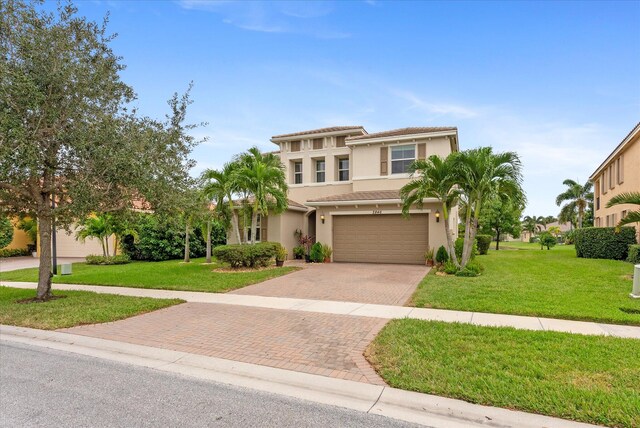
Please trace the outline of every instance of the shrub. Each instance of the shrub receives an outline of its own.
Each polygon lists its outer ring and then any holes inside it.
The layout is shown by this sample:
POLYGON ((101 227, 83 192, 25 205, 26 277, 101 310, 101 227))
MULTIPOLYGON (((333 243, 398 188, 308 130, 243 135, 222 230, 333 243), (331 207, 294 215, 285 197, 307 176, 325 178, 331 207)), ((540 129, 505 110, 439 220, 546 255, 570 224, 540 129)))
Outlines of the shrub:
POLYGON ((130 257, 126 254, 122 254, 114 256, 90 255, 86 255, 86 263, 90 265, 118 265, 130 263, 131 261, 130 257))
POLYGON ((443 266, 443 271, 448 274, 455 274, 458 270, 458 269, 453 262, 449 260, 450 261, 445 262, 443 266))
POLYGON ((474 277, 478 276, 478 274, 467 267, 464 268, 456 272, 455 275, 458 277, 474 277))
POLYGON ((574 244, 575 240, 575 230, 571 230, 566 232, 562 235, 564 240, 564 243, 568 245, 574 244))
MULTIPOLYGON (((137 219, 133 228, 137 233, 137 237, 130 235, 125 236, 120 243, 123 252, 129 255, 132 260, 163 261, 161 260, 179 259, 184 256, 184 248, 185 226, 182 220, 178 219, 164 218, 151 214, 142 214, 137 219)), ((203 257, 206 253, 206 244, 200 228, 195 228, 190 235, 190 257, 203 257)))
POLYGON ((548 251, 550 248, 555 246, 557 242, 556 238, 553 236, 548 232, 544 232, 539 236, 540 241, 541 249, 544 249, 546 246, 548 251))
MULTIPOLYGON (((464 242, 464 238, 460 237, 456 239, 455 244, 455 250, 458 260, 461 260, 463 251, 464 242)), ((476 256, 478 254, 478 250, 477 241, 474 240, 470 260, 473 260, 476 256)))
POLYGON ((276 251, 276 260, 281 261, 283 261, 287 259, 288 252, 287 251, 285 247, 279 244, 279 245, 276 251))
POLYGON ((488 251, 492 241, 492 236, 490 235, 477 235, 476 237, 478 252, 480 255, 484 255, 488 254, 488 251))
POLYGON ((228 263, 232 268, 249 267, 251 268, 268 266, 271 260, 276 256, 278 249, 282 245, 274 242, 264 242, 253 244, 239 244, 219 246, 213 249, 213 255, 219 260, 228 263))
POLYGON ((293 253, 295 258, 298 259, 303 259, 305 255, 305 248, 302 246, 297 246, 293 248, 293 253))
POLYGON ((627 258, 630 245, 636 244, 636 236, 635 227, 621 227, 618 232, 615 227, 590 227, 575 230, 575 245, 577 257, 586 258, 599 258, 606 259, 623 260, 627 258))
POLYGON ((309 255, 310 257, 310 261, 316 263, 321 263, 325 260, 324 259, 322 248, 322 244, 319 242, 315 242, 311 247, 309 255))
POLYGON ((640 245, 629 245, 627 261, 634 264, 640 264, 640 245))
POLYGON ((539 238, 537 236, 533 236, 529 238, 529 243, 535 243, 539 242, 539 238))
POLYGON ((28 249, 11 249, 3 248, 5 249, 0 249, 0 258, 17 257, 22 256, 26 256, 31 255, 31 251, 28 249))
POLYGON ((5 215, 0 215, 0 249, 6 247, 12 242, 14 233, 14 229, 12 224, 8 217, 4 216, 5 215))
POLYGON ((469 270, 479 275, 484 272, 484 266, 475 260, 470 262, 465 266, 465 269, 469 270))
POLYGON ((333 250, 332 249, 328 244, 322 244, 322 251, 323 261, 331 258, 333 250))
POLYGON ((436 255, 435 259, 438 264, 443 264, 449 261, 449 255, 447 251, 444 246, 440 246, 436 254, 436 255))

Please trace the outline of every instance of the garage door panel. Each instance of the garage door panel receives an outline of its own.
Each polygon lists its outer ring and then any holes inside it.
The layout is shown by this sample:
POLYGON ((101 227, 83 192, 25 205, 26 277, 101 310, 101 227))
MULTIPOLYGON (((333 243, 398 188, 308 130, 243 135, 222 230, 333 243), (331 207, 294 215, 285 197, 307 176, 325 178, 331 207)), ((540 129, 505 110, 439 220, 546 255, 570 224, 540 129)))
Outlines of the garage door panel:
POLYGON ((428 216, 424 214, 418 214, 406 219, 399 215, 359 215, 333 216, 333 227, 334 261, 341 262, 400 263, 420 264, 424 263, 424 253, 428 247, 428 216))

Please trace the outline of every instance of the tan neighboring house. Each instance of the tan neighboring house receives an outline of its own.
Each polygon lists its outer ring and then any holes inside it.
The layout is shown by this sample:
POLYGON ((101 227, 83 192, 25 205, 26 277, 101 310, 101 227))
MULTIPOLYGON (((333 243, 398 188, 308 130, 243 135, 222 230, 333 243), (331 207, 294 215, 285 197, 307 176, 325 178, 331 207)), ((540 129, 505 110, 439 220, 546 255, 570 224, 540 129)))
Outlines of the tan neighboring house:
MULTIPOLYGON (((293 233, 298 229, 333 248, 333 262, 402 263, 423 264, 425 250, 447 244, 441 212, 441 206, 435 199, 425 200, 422 209, 415 208, 410 211, 410 218, 404 218, 401 214, 400 188, 409 182, 408 166, 416 159, 423 159, 434 154, 444 157, 459 149, 457 127, 424 127, 406 128, 370 134, 361 126, 340 126, 273 136, 270 141, 279 146, 278 154, 284 166, 289 186, 289 209, 283 214, 260 219, 258 240, 278 241, 288 249, 291 257, 293 247, 299 245, 293 233)), ((450 221, 453 237, 457 236, 458 213, 454 208, 450 221)), ((229 242, 234 243, 234 237, 230 233, 229 242)))
POLYGON ((558 227, 561 233, 565 233, 573 229, 571 223, 559 223, 558 221, 554 221, 546 225, 547 226, 541 224, 537 224, 537 228, 538 228, 537 232, 533 235, 528 231, 522 231, 520 240, 523 242, 528 242, 532 236, 537 235, 543 232, 548 230, 552 227, 558 227))
MULTIPOLYGON (((590 178, 594 185, 594 227, 613 227, 631 210, 638 210, 637 205, 616 205, 606 209, 607 204, 612 197, 623 193, 640 191, 640 124, 639 122, 594 172, 590 178)), ((640 240, 640 223, 635 224, 640 240)))

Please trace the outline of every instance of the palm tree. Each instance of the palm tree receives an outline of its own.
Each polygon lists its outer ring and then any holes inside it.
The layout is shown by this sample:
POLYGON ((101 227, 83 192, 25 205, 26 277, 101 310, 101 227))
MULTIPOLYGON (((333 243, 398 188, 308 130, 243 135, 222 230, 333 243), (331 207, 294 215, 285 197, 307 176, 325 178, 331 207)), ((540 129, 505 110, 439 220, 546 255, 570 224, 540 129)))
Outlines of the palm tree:
POLYGON ((522 221, 522 224, 523 230, 529 232, 532 236, 537 230, 538 232, 540 228, 539 226, 538 217, 534 216, 525 216, 522 221))
MULTIPOLYGON (((625 204, 629 204, 640 205, 640 192, 628 192, 617 195, 611 198, 605 207, 609 208, 615 205, 625 204)), ((621 218, 617 226, 618 227, 633 223, 640 222, 640 209, 638 210, 628 212, 624 218, 621 218)))
POLYGON ((104 257, 109 257, 109 246, 108 239, 113 234, 113 230, 111 218, 110 214, 102 214, 98 215, 93 215, 87 218, 76 233, 77 238, 83 243, 88 238, 95 238, 99 240, 102 248, 104 257))
POLYGON ((461 267, 465 267, 470 259, 473 245, 478 230, 478 220, 484 199, 494 196, 510 200, 518 204, 523 204, 525 200, 521 185, 522 181, 522 166, 519 156, 514 152, 493 153, 492 147, 483 147, 452 154, 457 184, 467 202, 467 208, 464 214, 465 222, 465 233, 461 267))
POLYGON ((286 210, 288 206, 287 192, 288 188, 283 166, 278 156, 272 153, 262 154, 257 147, 253 147, 238 158, 240 166, 236 174, 237 181, 241 189, 248 194, 251 211, 251 244, 255 243, 257 230, 257 223, 258 215, 268 216, 270 211, 277 214, 286 210))
POLYGON ((582 185, 571 179, 567 179, 562 183, 568 187, 568 189, 556 197, 556 203, 559 207, 564 202, 568 202, 562 209, 568 206, 567 210, 576 211, 577 209, 577 224, 578 228, 582 228, 582 223, 585 211, 589 204, 593 202, 592 182, 588 181, 583 185, 582 185))
POLYGON ((234 208, 233 199, 233 195, 240 191, 240 189, 237 178, 237 171, 239 168, 239 162, 231 162, 225 164, 221 170, 214 170, 208 169, 203 172, 203 178, 207 181, 203 188, 204 193, 208 199, 214 201, 216 206, 215 210, 220 218, 228 219, 232 226, 234 234, 238 243, 242 243, 241 237, 239 229, 238 212, 234 208))
POLYGON ((460 193, 455 186, 455 177, 452 156, 445 159, 432 154, 428 159, 415 161, 410 168, 413 179, 400 190, 400 196, 403 202, 402 211, 404 216, 408 216, 410 208, 415 205, 422 209, 424 198, 437 198, 442 205, 443 217, 448 249, 452 262, 458 267, 460 267, 455 251, 453 240, 450 228, 450 216, 451 210, 458 202, 460 193))
POLYGON ((575 228, 577 224, 577 220, 576 205, 575 203, 566 203, 562 208, 558 216, 558 221, 561 223, 570 223, 571 229, 575 228))

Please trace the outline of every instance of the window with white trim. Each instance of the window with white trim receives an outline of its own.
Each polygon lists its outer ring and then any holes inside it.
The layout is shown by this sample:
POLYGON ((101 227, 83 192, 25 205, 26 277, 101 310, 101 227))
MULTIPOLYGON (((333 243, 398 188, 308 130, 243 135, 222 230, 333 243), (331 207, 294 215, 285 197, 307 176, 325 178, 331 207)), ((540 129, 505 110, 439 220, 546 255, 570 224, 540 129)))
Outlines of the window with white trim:
POLYGON ((302 184, 303 180, 303 178, 302 161, 298 161, 294 162, 294 169, 293 167, 294 173, 294 184, 302 184))
POLYGON ((347 158, 341 158, 339 159, 338 160, 338 181, 348 181, 349 179, 349 159, 347 158))
POLYGON ((316 160, 316 182, 320 183, 325 182, 325 176, 326 164, 324 159, 319 159, 321 160, 316 160))
POLYGON ((394 174, 405 173, 409 172, 409 168, 411 164, 415 161, 416 157, 416 149, 415 145, 404 145, 402 146, 395 146, 391 148, 391 173, 394 174))

